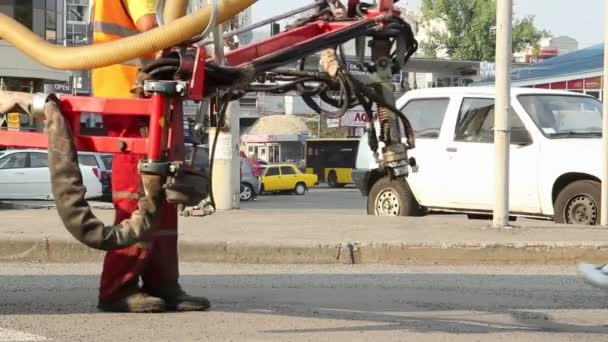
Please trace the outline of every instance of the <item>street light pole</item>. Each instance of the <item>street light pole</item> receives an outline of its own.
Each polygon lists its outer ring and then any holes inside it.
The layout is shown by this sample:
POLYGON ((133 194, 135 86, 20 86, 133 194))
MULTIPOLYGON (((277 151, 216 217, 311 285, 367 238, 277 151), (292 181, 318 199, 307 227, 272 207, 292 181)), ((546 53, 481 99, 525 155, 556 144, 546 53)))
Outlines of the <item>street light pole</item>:
POLYGON ((602 135, 602 158, 603 168, 601 180, 601 220, 600 224, 603 226, 608 226, 608 4, 604 3, 605 9, 605 35, 604 58, 603 85, 603 92, 602 96, 603 106, 602 135))
POLYGON ((509 159, 510 137, 510 126, 509 119, 511 91, 511 83, 510 76, 512 56, 512 0, 497 0, 497 27, 496 50, 496 80, 495 129, 495 200, 493 225, 497 228, 504 228, 509 226, 509 159))

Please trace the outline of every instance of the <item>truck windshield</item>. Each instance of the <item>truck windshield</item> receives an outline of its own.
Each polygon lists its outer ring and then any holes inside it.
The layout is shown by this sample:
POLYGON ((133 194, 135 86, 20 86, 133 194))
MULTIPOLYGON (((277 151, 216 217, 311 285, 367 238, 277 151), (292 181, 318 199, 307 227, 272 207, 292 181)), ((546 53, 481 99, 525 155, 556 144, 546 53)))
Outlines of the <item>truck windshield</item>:
POLYGON ((543 95, 531 94, 518 96, 519 101, 539 128, 547 137, 554 138, 587 137, 594 137, 601 136, 602 130, 602 106, 600 102, 593 98, 583 96, 555 95, 543 95))

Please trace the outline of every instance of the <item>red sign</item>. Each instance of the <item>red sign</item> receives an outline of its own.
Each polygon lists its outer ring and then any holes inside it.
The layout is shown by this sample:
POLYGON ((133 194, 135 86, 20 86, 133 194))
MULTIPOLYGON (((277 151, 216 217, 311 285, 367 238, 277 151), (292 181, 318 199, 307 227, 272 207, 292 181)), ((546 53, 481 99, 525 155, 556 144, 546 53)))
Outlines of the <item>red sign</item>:
POLYGON ((598 77, 590 78, 584 80, 585 82, 585 89, 601 89, 602 85, 602 79, 599 75, 598 77))
POLYGON ((567 89, 567 82, 563 81, 565 82, 560 82, 552 83, 551 85, 551 89, 567 89))
POLYGON ((583 89, 583 80, 579 80, 581 79, 577 80, 573 80, 568 82, 568 89, 583 89))

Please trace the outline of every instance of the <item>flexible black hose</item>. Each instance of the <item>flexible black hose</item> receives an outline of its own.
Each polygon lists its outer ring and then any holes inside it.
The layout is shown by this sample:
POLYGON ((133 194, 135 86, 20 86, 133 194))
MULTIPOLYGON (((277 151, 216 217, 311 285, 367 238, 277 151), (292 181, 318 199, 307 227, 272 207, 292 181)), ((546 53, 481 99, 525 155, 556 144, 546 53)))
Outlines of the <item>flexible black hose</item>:
POLYGON ((174 66, 179 67, 181 61, 177 58, 160 58, 151 62, 142 68, 141 72, 147 73, 159 67, 168 66, 174 66))
POLYGON ((160 78, 165 79, 174 77, 179 68, 174 66, 162 66, 164 67, 159 67, 151 71, 148 75, 153 78, 156 79, 160 78))
POLYGON ((216 124, 216 128, 213 140, 210 157, 209 171, 210 187, 210 204, 216 209, 216 205, 213 188, 213 177, 216 149, 220 131, 224 124, 226 109, 227 111, 227 105, 226 101, 222 101, 218 115, 216 124))

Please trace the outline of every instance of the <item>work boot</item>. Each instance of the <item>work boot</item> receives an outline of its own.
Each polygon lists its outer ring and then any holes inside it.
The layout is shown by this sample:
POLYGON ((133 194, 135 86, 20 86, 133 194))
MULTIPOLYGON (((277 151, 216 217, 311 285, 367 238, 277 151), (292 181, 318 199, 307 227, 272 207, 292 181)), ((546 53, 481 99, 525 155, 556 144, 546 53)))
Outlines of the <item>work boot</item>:
POLYGON ((109 312, 136 313, 158 313, 166 311, 167 306, 164 300, 160 298, 152 296, 146 293, 141 291, 137 285, 133 286, 129 286, 119 294, 118 299, 109 300, 100 298, 97 307, 100 311, 109 312))
POLYGON ((191 311, 206 311, 210 309, 210 302, 207 298, 191 296, 187 294, 178 286, 176 289, 169 291, 156 292, 150 291, 151 294, 163 299, 166 304, 167 310, 182 312, 191 311))

